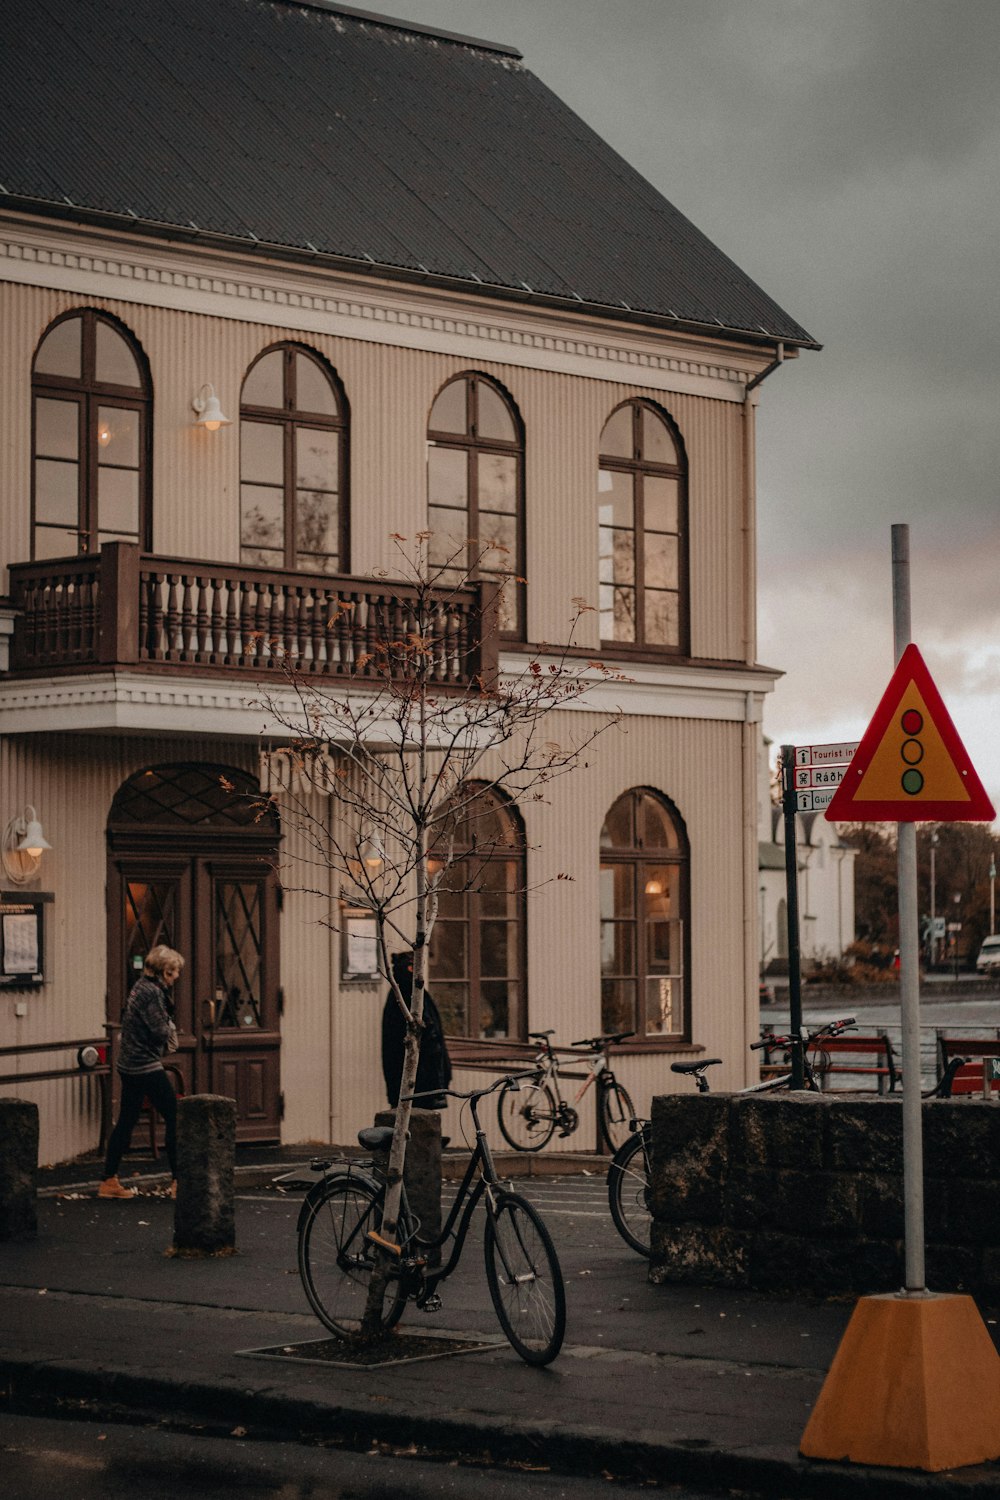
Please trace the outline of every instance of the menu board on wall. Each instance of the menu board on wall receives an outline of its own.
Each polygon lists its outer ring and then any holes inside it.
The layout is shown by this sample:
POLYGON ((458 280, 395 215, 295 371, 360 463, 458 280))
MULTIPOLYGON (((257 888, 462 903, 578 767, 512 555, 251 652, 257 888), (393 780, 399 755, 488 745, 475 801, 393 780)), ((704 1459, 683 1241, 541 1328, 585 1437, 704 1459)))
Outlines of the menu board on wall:
POLYGON ((44 981, 44 906, 52 897, 47 893, 22 893, 0 892, 0 987, 8 988, 41 985, 44 981))

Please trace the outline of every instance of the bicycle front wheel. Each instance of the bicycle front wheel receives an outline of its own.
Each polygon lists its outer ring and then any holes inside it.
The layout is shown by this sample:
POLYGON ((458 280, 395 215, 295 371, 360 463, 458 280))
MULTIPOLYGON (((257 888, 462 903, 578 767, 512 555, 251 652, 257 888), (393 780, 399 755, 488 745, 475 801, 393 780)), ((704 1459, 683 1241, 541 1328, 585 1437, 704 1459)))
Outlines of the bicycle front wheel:
POLYGON ((602 1090, 600 1103, 599 1118, 602 1137, 612 1152, 616 1151, 629 1140, 631 1133, 631 1122, 635 1117, 635 1109, 630 1096, 622 1085, 615 1080, 602 1090))
MULTIPOLYGON (((310 1192, 303 1205, 298 1224, 298 1262, 300 1275, 308 1301, 320 1321, 334 1334, 347 1338, 355 1337, 360 1329, 377 1254, 365 1236, 381 1226, 381 1193, 364 1180, 344 1176, 328 1179, 319 1191, 310 1192)), ((407 1299, 397 1275, 388 1283, 381 1313, 382 1330, 388 1331, 398 1322, 407 1299)))
POLYGON ((486 1275, 493 1303, 502 1329, 515 1351, 529 1364, 540 1366, 550 1363, 560 1351, 565 1333, 566 1307, 562 1273, 549 1232, 534 1208, 517 1194, 498 1194, 493 1207, 488 1209, 484 1242, 486 1275))
POLYGON ((547 1084, 527 1082, 515 1088, 507 1085, 500 1092, 498 1100, 498 1122, 502 1135, 512 1148, 519 1151, 534 1152, 543 1148, 552 1137, 558 1119, 554 1096, 547 1084))
POLYGON ((649 1258, 651 1253, 651 1230, 652 1218, 650 1206, 651 1179, 649 1153, 651 1138, 651 1127, 647 1123, 619 1148, 610 1164, 607 1183, 611 1216, 617 1230, 628 1245, 640 1255, 649 1258))

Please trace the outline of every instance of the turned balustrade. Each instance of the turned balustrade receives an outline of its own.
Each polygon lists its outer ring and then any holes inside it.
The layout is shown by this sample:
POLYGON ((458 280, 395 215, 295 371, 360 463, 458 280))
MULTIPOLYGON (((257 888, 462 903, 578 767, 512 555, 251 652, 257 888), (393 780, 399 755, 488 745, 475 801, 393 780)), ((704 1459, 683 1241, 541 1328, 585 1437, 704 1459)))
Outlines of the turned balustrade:
POLYGON ((11 647, 11 673, 31 675, 120 667, 261 677, 283 672, 374 681, 385 678, 387 655, 397 677, 408 677, 415 639, 430 656, 434 681, 459 688, 478 677, 491 682, 496 674, 496 636, 485 627, 494 613, 481 585, 433 592, 429 606, 419 607, 416 589, 404 583, 208 564, 141 554, 132 543, 109 543, 96 555, 11 566, 11 601, 16 611, 11 647))

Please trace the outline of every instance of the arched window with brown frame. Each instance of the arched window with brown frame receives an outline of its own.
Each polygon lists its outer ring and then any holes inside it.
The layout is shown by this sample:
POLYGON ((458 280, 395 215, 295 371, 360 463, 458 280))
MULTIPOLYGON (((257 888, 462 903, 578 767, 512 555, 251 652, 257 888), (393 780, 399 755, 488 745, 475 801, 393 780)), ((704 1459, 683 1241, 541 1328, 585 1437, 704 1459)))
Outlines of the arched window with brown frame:
MULTIPOLYGON (((430 986, 448 1034, 472 1038, 524 1038, 526 1017, 525 880, 525 840, 519 812, 494 787, 474 782, 453 801, 451 813, 434 842, 437 850, 451 849, 454 859, 441 873, 437 900, 438 908, 430 945, 430 986)), ((432 848, 431 869, 436 867, 432 848)))
POLYGON ((522 422, 512 398, 496 383, 481 374, 464 373, 451 379, 439 392, 431 408, 428 426, 428 521, 431 565, 444 570, 444 581, 458 582, 465 577, 504 582, 499 628, 504 635, 523 638, 525 620, 523 488, 524 435, 522 422))
POLYGON ((240 409, 241 473, 241 515, 240 560, 246 565, 330 575, 349 571, 349 519, 347 495, 348 411, 346 397, 336 375, 315 350, 288 343, 265 350, 249 368, 243 384, 240 409))
POLYGON ((32 558, 38 560, 96 552, 107 541, 130 541, 147 551, 151 545, 150 493, 152 385, 146 357, 130 332, 111 315, 90 307, 66 312, 50 325, 37 348, 32 369, 32 558))
POLYGON ((600 627, 602 643, 653 654, 689 654, 686 463, 679 433, 666 415, 647 400, 634 400, 621 405, 611 414, 601 434, 598 479, 599 578, 600 627))
POLYGON ((602 1029, 606 1032, 635 1031, 636 1039, 649 1042, 689 1037, 688 949, 689 851, 683 821, 664 797, 646 788, 632 788, 615 801, 605 819, 600 838, 600 885, 602 1029))

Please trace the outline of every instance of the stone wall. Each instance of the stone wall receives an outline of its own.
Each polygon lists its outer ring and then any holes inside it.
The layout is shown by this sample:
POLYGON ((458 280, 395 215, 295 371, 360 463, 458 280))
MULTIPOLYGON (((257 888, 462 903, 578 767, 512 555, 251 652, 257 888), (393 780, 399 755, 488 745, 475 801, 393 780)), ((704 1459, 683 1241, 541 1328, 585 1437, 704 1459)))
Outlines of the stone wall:
MULTIPOLYGON (((902 1111, 900 1097, 803 1094, 729 1095, 662 1096, 653 1100, 652 1280, 819 1293, 893 1291, 904 1281, 902 1157, 902 1111)), ((1000 1105, 973 1099, 928 1101, 923 1104, 924 1190, 927 1285, 934 1291, 964 1291, 993 1298, 1000 1294, 1000 1105)))

